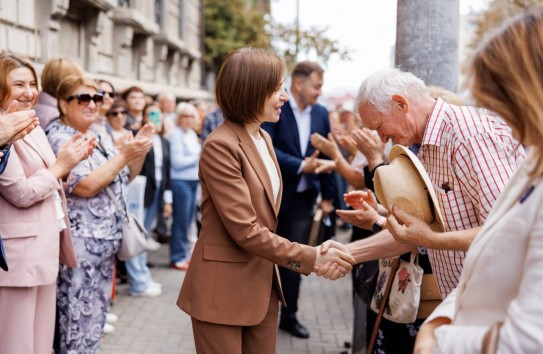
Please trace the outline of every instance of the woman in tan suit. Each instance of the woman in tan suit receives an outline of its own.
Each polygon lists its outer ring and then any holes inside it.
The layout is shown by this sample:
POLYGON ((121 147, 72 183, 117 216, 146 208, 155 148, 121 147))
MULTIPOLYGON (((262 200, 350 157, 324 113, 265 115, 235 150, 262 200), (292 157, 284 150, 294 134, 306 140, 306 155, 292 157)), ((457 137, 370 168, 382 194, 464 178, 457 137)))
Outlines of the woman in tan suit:
POLYGON ((197 353, 260 353, 275 353, 278 311, 278 300, 284 301, 280 285, 277 264, 306 275, 314 268, 335 261, 333 278, 345 276, 354 261, 349 255, 339 252, 321 255, 316 248, 291 242, 275 234, 282 186, 279 170, 270 137, 260 126, 264 122, 278 122, 283 104, 289 99, 282 86, 283 62, 274 54, 263 49, 243 48, 229 54, 215 82, 217 101, 224 114, 225 122, 208 136, 201 155, 199 173, 202 190, 202 228, 187 271, 177 305, 191 316, 197 353))
MULTIPOLYGON (((0 178, 0 233, 3 239, 9 271, 0 273, 0 353, 35 354, 51 354, 55 319, 56 283, 60 262, 72 267, 77 265, 70 231, 61 179, 67 176, 73 167, 86 157, 93 150, 93 143, 85 140, 79 135, 69 140, 55 157, 42 128, 38 127, 23 138, 13 143, 10 152, 9 163, 0 178)), ((29 61, 24 58, 9 54, 0 54, 0 111, 4 112, 7 108, 16 106, 19 111, 31 110, 38 99, 37 76, 29 61)))

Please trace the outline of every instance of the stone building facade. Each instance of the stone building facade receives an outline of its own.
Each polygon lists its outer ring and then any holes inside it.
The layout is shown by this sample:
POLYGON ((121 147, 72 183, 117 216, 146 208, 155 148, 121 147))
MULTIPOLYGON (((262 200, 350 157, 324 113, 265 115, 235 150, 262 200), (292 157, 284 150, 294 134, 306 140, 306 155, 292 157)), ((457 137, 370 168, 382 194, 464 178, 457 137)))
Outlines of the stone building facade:
POLYGON ((141 86, 148 94, 155 95, 165 90, 172 92, 181 100, 195 99, 213 100, 213 92, 203 87, 202 42, 203 34, 203 0, 0 0, 0 50, 25 55, 33 61, 39 74, 45 62, 55 57, 66 57, 78 63, 89 77, 110 80, 118 91, 132 85, 141 86))

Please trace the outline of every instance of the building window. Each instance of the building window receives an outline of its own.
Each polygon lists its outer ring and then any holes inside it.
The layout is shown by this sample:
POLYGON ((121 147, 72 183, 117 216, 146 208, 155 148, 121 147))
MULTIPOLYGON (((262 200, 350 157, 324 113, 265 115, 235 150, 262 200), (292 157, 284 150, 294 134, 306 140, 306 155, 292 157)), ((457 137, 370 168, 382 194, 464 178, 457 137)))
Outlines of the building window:
POLYGON ((158 26, 162 29, 163 27, 164 6, 164 1, 162 0, 155 0, 155 21, 158 26))
POLYGON ((179 0, 179 37, 180 39, 184 39, 184 35, 185 17, 185 11, 184 0, 179 0))
POLYGON ((118 0, 117 3, 118 1, 118 6, 120 7, 129 8, 130 6, 130 0, 118 0))

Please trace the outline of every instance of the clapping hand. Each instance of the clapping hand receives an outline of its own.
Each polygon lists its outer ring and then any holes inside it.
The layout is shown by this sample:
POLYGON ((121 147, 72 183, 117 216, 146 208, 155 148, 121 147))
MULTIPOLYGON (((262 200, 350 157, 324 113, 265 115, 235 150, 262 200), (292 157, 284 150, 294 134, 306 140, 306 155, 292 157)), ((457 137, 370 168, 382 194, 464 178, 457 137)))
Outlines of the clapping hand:
POLYGON ((0 145, 4 145, 15 141, 24 137, 39 125, 39 121, 35 114, 34 110, 17 111, 18 103, 15 99, 9 105, 4 113, 0 115, 0 145))
POLYGON ((368 206, 378 211, 378 205, 377 201, 373 192, 368 190, 367 191, 359 190, 355 190, 357 191, 352 191, 343 195, 344 201, 348 204, 354 209, 359 210, 365 210, 368 206))
POLYGON ((351 270, 353 265, 356 264, 356 260, 347 251, 346 247, 342 244, 332 240, 329 240, 317 247, 317 258, 313 270, 318 276, 322 276, 327 279, 335 280, 344 276, 351 270))
POLYGON ((371 130, 366 128, 361 128, 363 129, 354 130, 351 134, 354 143, 359 151, 363 153, 366 157, 369 163, 370 168, 374 167, 384 162, 383 160, 384 144, 381 142, 379 137, 371 130))
POLYGON ((66 176, 77 164, 83 160, 87 159, 95 147, 96 140, 95 138, 87 139, 79 133, 77 133, 66 143, 60 148, 57 154, 57 158, 55 164, 60 170, 58 177, 66 176))

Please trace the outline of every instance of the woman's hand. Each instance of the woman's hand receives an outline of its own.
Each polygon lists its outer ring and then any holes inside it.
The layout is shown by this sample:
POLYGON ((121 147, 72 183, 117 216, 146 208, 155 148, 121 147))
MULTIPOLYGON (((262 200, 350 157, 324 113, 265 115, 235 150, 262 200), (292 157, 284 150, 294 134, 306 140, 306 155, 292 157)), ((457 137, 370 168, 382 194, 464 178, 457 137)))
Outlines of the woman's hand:
POLYGON ((379 138, 373 131, 366 128, 361 128, 363 129, 354 130, 351 135, 354 143, 358 150, 366 156, 370 170, 376 166, 384 162, 383 156, 384 150, 385 145, 381 142, 379 138))
POLYGON ((362 205, 365 201, 372 209, 378 210, 378 205, 377 201, 373 192, 369 190, 365 191, 361 190, 352 191, 343 195, 344 201, 348 204, 354 209, 359 210, 364 210, 367 208, 362 205))
POLYGON ((35 114, 35 110, 17 111, 18 103, 15 99, 9 105, 5 112, 0 115, 0 146, 10 143, 22 138, 39 125, 39 121, 35 114))
POLYGON ((318 150, 333 160, 337 159, 340 153, 339 148, 332 133, 329 132, 328 139, 324 138, 323 136, 318 133, 313 133, 310 138, 311 144, 318 150))
POLYGON ((57 154, 57 158, 55 163, 49 170, 54 174, 56 178, 61 178, 69 174, 70 171, 80 162, 88 157, 92 152, 95 146, 95 138, 89 139, 84 138, 80 133, 77 133, 65 144, 60 149, 57 154))
POLYGON ((416 340, 414 349, 413 354, 431 354, 434 352, 435 342, 435 336, 434 332, 439 326, 450 324, 451 320, 445 317, 438 317, 429 322, 423 324, 419 330, 416 340))
MULTIPOLYGON (((128 134, 124 136, 119 139, 119 143, 117 147, 119 153, 123 158, 126 161, 125 164, 133 160, 146 155, 152 147, 152 140, 149 136, 148 138, 145 133, 140 135, 139 132, 136 138, 128 134)), ((142 128, 140 132, 144 129, 142 128)))

